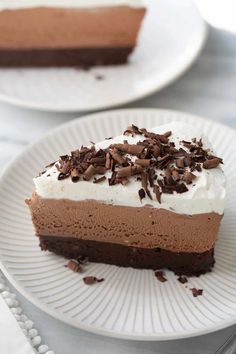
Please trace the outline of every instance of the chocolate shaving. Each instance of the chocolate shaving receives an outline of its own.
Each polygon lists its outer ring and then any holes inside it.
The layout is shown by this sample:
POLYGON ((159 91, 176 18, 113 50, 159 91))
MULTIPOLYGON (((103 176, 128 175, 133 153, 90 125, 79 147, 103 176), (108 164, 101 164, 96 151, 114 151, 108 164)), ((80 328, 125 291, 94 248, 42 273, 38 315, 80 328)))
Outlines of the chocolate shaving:
POLYGON ((142 187, 138 192, 138 193, 139 196, 141 203, 143 198, 144 199, 146 195, 145 191, 142 187))
POLYGON ((216 157, 211 159, 210 159, 203 162, 203 168, 206 169, 216 168, 220 163, 221 161, 222 160, 216 157))
POLYGON ((173 180, 178 182, 180 180, 180 176, 178 171, 175 169, 172 171, 172 178, 175 179, 173 180))
POLYGON ((97 179, 94 179, 93 183, 98 184, 96 183, 100 183, 106 180, 106 177, 104 176, 101 177, 97 179))
POLYGON ((110 186, 115 185, 117 183, 116 180, 117 172, 115 171, 113 171, 111 176, 112 177, 108 179, 108 182, 110 186))
POLYGON ((106 159, 105 164, 106 169, 110 169, 111 165, 111 159, 109 151, 106 155, 106 159))
POLYGON ((147 188, 146 191, 146 193, 151 200, 153 200, 150 190, 147 188))
POLYGON ((101 278, 99 279, 94 276, 87 276, 83 278, 84 283, 87 285, 92 285, 92 284, 104 281, 104 278, 101 278))
POLYGON ((119 169, 117 173, 117 178, 129 177, 140 173, 143 171, 143 167, 138 165, 129 165, 131 166, 124 167, 119 169))
POLYGON ((59 173, 58 176, 58 180, 62 180, 67 178, 71 175, 69 173, 65 174, 63 173, 59 173))
POLYGON ((175 188, 175 190, 177 193, 181 193, 180 194, 188 191, 188 189, 184 183, 179 183, 181 184, 177 184, 175 188))
POLYGON ((95 173, 98 174, 105 174, 106 173, 106 169, 105 166, 97 166, 95 169, 95 173))
POLYGON ((145 148, 141 145, 129 144, 114 144, 110 146, 113 150, 115 148, 122 152, 132 155, 139 156, 142 152, 144 149, 145 148))
POLYGON ((185 171, 184 176, 183 174, 183 179, 187 184, 191 184, 192 182, 196 177, 194 174, 189 171, 185 171))
POLYGON ((191 288, 193 289, 189 289, 192 291, 193 297, 201 296, 203 293, 203 289, 191 288))
POLYGON ((177 159, 176 162, 176 166, 179 168, 183 168, 184 166, 184 160, 182 159, 177 159))
POLYGON ((136 159, 135 162, 135 164, 139 165, 143 167, 148 167, 150 164, 150 159, 136 159))
POLYGON ((96 173, 96 168, 92 165, 90 165, 86 170, 84 173, 84 180, 89 181, 97 172, 96 173))
POLYGON ((168 281, 167 280, 164 275, 164 272, 162 271, 155 271, 155 275, 158 280, 163 283, 164 282, 168 281))
POLYGON ((76 183, 77 182, 79 181, 79 176, 80 176, 78 171, 76 168, 72 169, 70 176, 71 174, 71 178, 72 182, 76 183))
POLYGON ((188 281, 187 277, 183 276, 179 276, 179 278, 177 279, 180 283, 184 284, 188 282, 188 281))
POLYGON ((55 165, 56 161, 53 162, 45 166, 46 170, 47 169, 55 165))
POLYGON ((159 187, 156 185, 154 185, 153 190, 154 194, 155 193, 157 201, 161 204, 161 193, 159 187))
POLYGON ((83 271, 81 266, 80 265, 80 264, 72 260, 70 260, 66 266, 67 267, 71 270, 75 272, 81 272, 83 271))
POLYGON ((167 132, 163 134, 164 136, 168 138, 169 137, 173 134, 172 133, 171 131, 167 131, 167 132))
POLYGON ((142 172, 141 175, 141 181, 142 187, 145 191, 147 190, 148 180, 148 176, 146 172, 142 172))
POLYGON ((110 154, 115 161, 120 165, 123 166, 127 166, 128 164, 126 160, 122 157, 116 149, 112 150, 110 150, 110 154))

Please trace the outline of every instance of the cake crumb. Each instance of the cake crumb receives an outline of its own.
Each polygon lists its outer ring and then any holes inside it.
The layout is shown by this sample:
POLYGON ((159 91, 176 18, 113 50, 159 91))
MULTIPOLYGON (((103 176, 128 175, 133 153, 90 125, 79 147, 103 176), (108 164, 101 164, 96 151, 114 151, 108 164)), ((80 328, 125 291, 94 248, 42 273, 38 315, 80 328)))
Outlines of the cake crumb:
POLYGON ((187 277, 183 276, 179 276, 179 278, 177 279, 180 283, 184 284, 188 282, 188 281, 187 277))
POLYGON ((163 283, 164 282, 168 281, 167 280, 164 275, 164 272, 162 271, 155 271, 155 275, 158 280, 163 283))
POLYGON ((201 296, 203 293, 203 289, 191 288, 190 290, 192 291, 193 297, 201 296))
POLYGON ((94 276, 87 276, 83 278, 84 283, 87 285, 91 285, 95 283, 102 282, 104 281, 104 278, 101 278, 99 279, 94 276))

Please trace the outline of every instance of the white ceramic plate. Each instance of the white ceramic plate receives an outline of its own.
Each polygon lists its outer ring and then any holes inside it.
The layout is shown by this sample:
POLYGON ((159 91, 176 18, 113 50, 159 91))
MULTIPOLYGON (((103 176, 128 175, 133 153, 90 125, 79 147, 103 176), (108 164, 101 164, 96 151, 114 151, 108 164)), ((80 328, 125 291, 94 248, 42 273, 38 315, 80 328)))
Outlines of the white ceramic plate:
POLYGON ((28 299, 44 311, 61 320, 79 328, 104 335, 140 340, 168 340, 198 335, 221 329, 236 322, 236 239, 235 235, 236 223, 235 217, 236 203, 236 173, 235 166, 236 146, 228 143, 236 140, 236 132, 228 127, 187 114, 172 111, 136 109, 137 110, 120 110, 96 114, 73 121, 58 128, 26 149, 11 165, 4 174, 0 183, 0 254, 2 270, 18 290, 28 299), (189 122, 202 129, 210 138, 218 155, 223 157, 225 162, 224 166, 228 179, 228 197, 226 210, 216 248, 216 264, 212 272, 197 278, 190 278, 187 284, 188 288, 178 282, 176 276, 171 272, 166 272, 168 281, 164 283, 157 281, 152 270, 138 270, 107 265, 91 263, 84 274, 105 277, 105 282, 88 287, 83 283, 81 274, 75 273, 62 266, 67 262, 62 258, 48 252, 41 252, 38 246, 38 241, 34 234, 27 207, 24 203, 24 198, 30 196, 33 187, 32 179, 47 163, 55 160, 59 154, 67 153, 81 144, 102 140, 106 137, 119 134, 131 123, 148 127, 173 121, 178 119, 189 122), (190 290, 191 287, 204 288, 204 295, 194 299, 190 290))
POLYGON ((121 105, 141 98, 162 88, 180 76, 191 64, 199 53, 206 37, 206 26, 197 11, 191 0, 148 0, 148 13, 143 24, 138 45, 130 60, 128 65, 101 67, 94 68, 88 71, 67 68, 37 69, 0 69, 0 100, 16 105, 35 109, 57 111, 91 111, 121 105), (104 80, 97 80, 98 76, 102 76, 104 80))

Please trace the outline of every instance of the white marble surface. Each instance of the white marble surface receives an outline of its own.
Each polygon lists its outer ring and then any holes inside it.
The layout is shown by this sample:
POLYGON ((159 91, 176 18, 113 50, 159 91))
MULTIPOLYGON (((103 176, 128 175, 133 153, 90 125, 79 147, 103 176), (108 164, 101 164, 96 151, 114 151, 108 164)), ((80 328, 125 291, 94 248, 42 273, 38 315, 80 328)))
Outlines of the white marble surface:
MULTIPOLYGON (((209 36, 206 46, 195 64, 185 75, 169 87, 162 91, 140 101, 131 104, 126 107, 158 107, 186 111, 221 122, 236 128, 236 35, 213 29, 209 29, 209 36)), ((185 354, 192 353, 213 354, 229 335, 236 330, 236 326, 211 334, 190 339, 165 342, 133 342, 107 338, 79 331, 52 318, 39 310, 18 294, 19 299, 24 310, 33 319, 45 342, 54 350, 55 354, 111 354, 119 354, 125 352, 129 354, 157 354, 167 354, 178 353, 185 354)), ((60 124, 78 116, 78 114, 56 114, 30 111, 8 106, 0 103, 0 162, 1 170, 29 143, 43 134, 50 129, 60 124)))

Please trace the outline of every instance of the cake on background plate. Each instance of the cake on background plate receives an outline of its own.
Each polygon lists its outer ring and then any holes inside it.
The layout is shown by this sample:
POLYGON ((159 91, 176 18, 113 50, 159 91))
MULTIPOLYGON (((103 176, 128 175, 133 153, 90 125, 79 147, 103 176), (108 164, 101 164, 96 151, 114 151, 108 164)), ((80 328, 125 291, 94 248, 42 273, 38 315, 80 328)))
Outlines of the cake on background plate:
POLYGON ((0 66, 12 67, 39 66, 81 66, 86 67, 96 65, 112 65, 125 63, 136 45, 137 37, 145 12, 144 0, 0 0, 0 66))
POLYGON ((39 238, 41 249, 51 251, 68 258, 76 258, 80 256, 88 256, 91 261, 132 267, 153 269, 168 268, 180 273, 197 275, 210 270, 214 264, 214 248, 225 205, 225 176, 220 166, 222 159, 215 156, 207 139, 192 126, 182 122, 175 122, 148 130, 139 128, 133 125, 126 130, 123 135, 86 147, 74 151, 69 155, 61 156, 58 162, 53 163, 42 173, 34 179, 35 189, 31 198, 26 201, 29 207, 36 233, 39 238))

